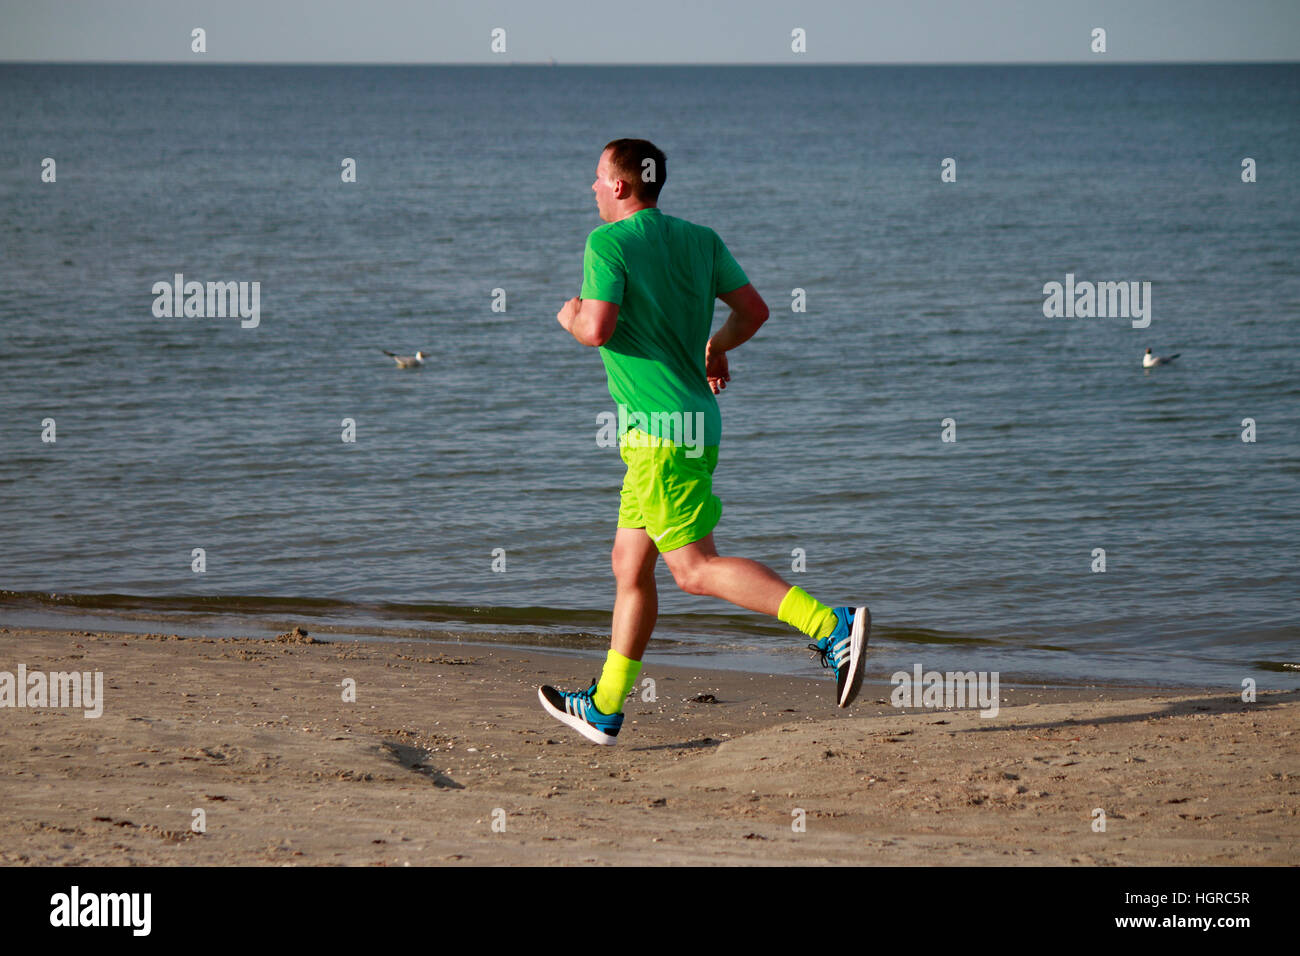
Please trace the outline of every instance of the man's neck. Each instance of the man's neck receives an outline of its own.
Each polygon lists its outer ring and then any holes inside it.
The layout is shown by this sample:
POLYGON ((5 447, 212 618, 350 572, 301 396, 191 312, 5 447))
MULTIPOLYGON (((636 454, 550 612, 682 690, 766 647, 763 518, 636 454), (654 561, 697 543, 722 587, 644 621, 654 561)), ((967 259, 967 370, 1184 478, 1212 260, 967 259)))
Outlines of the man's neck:
POLYGON ((646 204, 628 208, 619 215, 614 221, 620 221, 646 209, 657 209, 657 204, 646 204))

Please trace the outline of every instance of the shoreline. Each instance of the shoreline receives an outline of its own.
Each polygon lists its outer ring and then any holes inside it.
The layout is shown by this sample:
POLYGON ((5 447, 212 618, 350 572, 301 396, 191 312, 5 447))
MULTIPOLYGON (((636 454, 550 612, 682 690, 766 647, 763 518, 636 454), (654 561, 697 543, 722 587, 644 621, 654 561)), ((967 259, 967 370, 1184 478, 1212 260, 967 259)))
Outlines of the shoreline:
POLYGON ((205 638, 0 627, 0 671, 100 671, 104 676, 103 716, 88 720, 75 710, 0 708, 7 799, 0 815, 5 865, 452 864, 832 864, 1295 865, 1300 773, 1284 760, 1300 730, 1300 693, 1262 692, 1255 703, 1193 689, 1005 684, 996 718, 969 709, 893 708, 888 683, 867 679, 858 702, 846 712, 832 706, 830 681, 667 664, 651 651, 641 677, 654 679, 654 701, 634 692, 617 746, 596 747, 544 714, 536 700, 536 685, 582 686, 600 667, 578 668, 581 655, 467 642, 316 642, 311 639, 205 638), (355 680, 356 702, 342 700, 345 680, 355 680))
MULTIPOLYGON (((37 633, 99 633, 131 636, 164 635, 173 638, 199 640, 258 639, 244 636, 259 631, 265 634, 302 626, 314 637, 328 643, 451 645, 469 647, 489 647, 530 653, 553 654, 579 658, 593 656, 602 661, 609 644, 607 633, 582 633, 592 645, 546 643, 540 632, 535 640, 525 640, 506 632, 474 630, 472 625, 422 635, 410 633, 412 629, 361 624, 354 626, 306 619, 303 615, 247 621, 234 619, 214 625, 212 621, 178 622, 172 615, 125 615, 97 613, 62 622, 50 622, 43 614, 39 623, 21 620, 22 615, 9 615, 9 620, 0 620, 0 629, 37 633)), ((758 666, 758 662, 780 663, 787 653, 803 654, 798 638, 785 648, 758 647, 726 654, 707 650, 708 645, 669 637, 656 637, 649 653, 681 657, 687 662, 673 666, 748 674, 777 675, 816 680, 814 675, 758 666)), ((1017 670, 1002 666, 997 673, 1012 675, 1004 681, 1004 686, 1130 689, 1151 692, 1218 692, 1221 685, 1182 681, 1126 680, 1094 676, 1071 677, 1058 674, 1017 670)), ((970 670, 966 667, 927 666, 926 671, 970 670)), ((917 655, 924 654, 928 645, 917 645, 917 655)), ((566 633, 562 639, 573 643, 574 636, 566 633)), ((1293 676, 1290 670, 1268 671, 1293 676)))

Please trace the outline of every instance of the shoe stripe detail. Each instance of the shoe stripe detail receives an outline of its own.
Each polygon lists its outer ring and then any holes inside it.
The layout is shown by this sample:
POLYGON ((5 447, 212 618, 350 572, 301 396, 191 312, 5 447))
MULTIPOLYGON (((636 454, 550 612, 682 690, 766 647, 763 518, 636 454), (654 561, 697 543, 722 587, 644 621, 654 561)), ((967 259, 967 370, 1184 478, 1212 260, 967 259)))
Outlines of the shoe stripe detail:
POLYGON ((539 687, 538 692, 539 700, 552 716, 560 720, 595 743, 606 745, 614 744, 623 722, 622 714, 605 715, 595 708, 591 696, 595 686, 581 692, 564 692, 551 687, 539 687), (548 694, 552 694, 554 698, 548 699, 548 694))
POLYGON ((871 625, 869 609, 864 606, 835 608, 836 626, 833 634, 807 646, 816 655, 820 655, 821 664, 834 672, 837 684, 837 703, 843 708, 857 696, 864 674, 864 662, 867 642, 871 625))

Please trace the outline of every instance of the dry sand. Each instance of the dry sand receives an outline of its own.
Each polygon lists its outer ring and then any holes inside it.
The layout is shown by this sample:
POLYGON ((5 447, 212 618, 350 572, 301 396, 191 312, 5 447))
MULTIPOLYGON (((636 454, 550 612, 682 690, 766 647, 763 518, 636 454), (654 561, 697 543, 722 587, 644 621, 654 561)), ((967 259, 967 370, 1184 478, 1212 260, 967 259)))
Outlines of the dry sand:
POLYGON ((310 643, 0 629, 0 671, 103 671, 104 715, 89 720, 78 710, 2 709, 0 859, 4 864, 794 864, 1297 864, 1300 694, 1267 692, 1248 705, 1238 695, 1103 688, 1002 687, 1002 712, 991 720, 974 711, 897 710, 887 704, 889 684, 867 684, 853 709, 836 711, 828 681, 666 667, 649 658, 643 675, 656 680, 656 701, 631 698, 618 746, 597 748, 546 715, 536 701, 537 683, 582 686, 599 668, 593 660, 474 644, 310 643), (344 703, 342 683, 356 680, 356 703, 344 703), (206 832, 193 832, 194 810, 204 811, 206 832), (1105 832, 1095 831, 1094 808, 1105 811, 1105 832))

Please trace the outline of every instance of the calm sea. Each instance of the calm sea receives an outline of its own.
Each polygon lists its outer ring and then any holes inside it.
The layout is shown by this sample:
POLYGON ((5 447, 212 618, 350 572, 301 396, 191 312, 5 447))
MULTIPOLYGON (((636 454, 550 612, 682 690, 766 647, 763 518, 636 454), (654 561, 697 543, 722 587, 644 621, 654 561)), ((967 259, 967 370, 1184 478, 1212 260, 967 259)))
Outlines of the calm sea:
MULTIPOLYGON (((260 635, 297 623, 320 635, 463 637, 595 652, 606 643, 613 590, 608 564, 623 469, 616 450, 597 445, 597 415, 612 408, 598 355, 562 333, 553 314, 579 287, 584 236, 599 223, 590 187, 601 146, 618 135, 649 137, 669 156, 662 211, 715 227, 774 311, 760 336, 733 355, 716 489, 724 501, 719 549, 765 561, 828 603, 869 602, 876 624, 871 676, 912 668, 998 670, 1010 678, 1300 687, 1297 609, 1300 364, 1300 66, 1042 67, 256 67, 0 65, 0 622, 260 635), (245 329, 238 317, 155 317, 153 285, 185 280, 260 283, 259 324, 245 329), (1043 286, 1073 281, 1150 283, 1149 327, 1123 317, 1045 318, 1043 286), (380 349, 433 356, 421 372, 399 372, 380 349), (1179 360, 1147 373, 1139 362, 1146 347, 1179 360), (341 181, 344 158, 356 160, 356 183, 341 181)), ((676 591, 662 566, 658 659, 794 673, 816 673, 798 637, 777 622, 676 591)))

